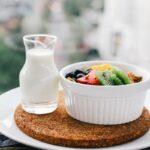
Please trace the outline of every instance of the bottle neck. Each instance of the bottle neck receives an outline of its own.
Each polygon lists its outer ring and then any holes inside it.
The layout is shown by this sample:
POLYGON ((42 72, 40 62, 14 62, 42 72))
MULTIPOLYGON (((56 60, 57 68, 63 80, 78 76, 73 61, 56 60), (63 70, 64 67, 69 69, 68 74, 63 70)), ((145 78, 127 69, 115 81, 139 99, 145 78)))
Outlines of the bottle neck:
POLYGON ((31 50, 27 50, 26 53, 26 63, 29 65, 36 66, 36 67, 44 65, 49 66, 53 66, 55 65, 54 60, 54 56, 53 51, 52 51, 48 49, 47 50, 43 49, 29 49, 31 50))

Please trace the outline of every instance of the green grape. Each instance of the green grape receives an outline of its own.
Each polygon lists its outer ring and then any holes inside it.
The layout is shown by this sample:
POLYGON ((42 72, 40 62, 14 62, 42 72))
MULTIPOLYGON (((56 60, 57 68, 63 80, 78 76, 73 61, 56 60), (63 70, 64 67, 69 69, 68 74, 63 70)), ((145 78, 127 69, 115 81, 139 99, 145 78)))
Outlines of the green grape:
POLYGON ((111 74, 110 77, 110 81, 115 85, 123 85, 122 81, 115 75, 117 74, 111 74))
POLYGON ((113 68, 112 71, 112 73, 116 74, 116 75, 123 83, 124 84, 130 84, 131 82, 127 75, 121 70, 117 68, 113 68))

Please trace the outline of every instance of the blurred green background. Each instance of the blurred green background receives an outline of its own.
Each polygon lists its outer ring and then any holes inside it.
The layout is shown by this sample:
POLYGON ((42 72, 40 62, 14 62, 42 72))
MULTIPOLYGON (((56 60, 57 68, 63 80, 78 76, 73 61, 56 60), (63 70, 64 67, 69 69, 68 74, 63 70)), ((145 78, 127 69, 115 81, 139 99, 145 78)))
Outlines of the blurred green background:
POLYGON ((25 61, 25 49, 23 44, 22 37, 27 34, 35 34, 39 33, 56 35, 58 38, 57 44, 55 50, 55 61, 59 69, 68 64, 80 61, 103 59, 128 62, 150 70, 150 18, 150 1, 136 0, 64 0, 0 0, 0 94, 19 85, 18 81, 19 73, 25 61))
POLYGON ((20 52, 22 51, 16 49, 12 49, 12 48, 7 46, 4 42, 1 36, 0 41, 0 91, 1 93, 19 85, 18 77, 20 70, 23 65, 25 58, 24 52, 20 52))
POLYGON ((19 77, 19 73, 25 61, 25 51, 22 39, 23 35, 29 34, 40 33, 53 34, 59 37, 55 53, 55 60, 59 69, 68 64, 79 61, 90 60, 100 57, 96 47, 91 44, 91 40, 86 37, 91 37, 90 34, 95 33, 92 35, 93 39, 96 33, 94 32, 98 29, 99 23, 98 17, 103 13, 104 5, 103 0, 60 0, 62 1, 56 0, 23 0, 19 1, 17 0, 13 1, 9 0, 5 1, 0 1, 0 93, 4 92, 15 87, 19 86, 19 82, 18 77, 19 77))

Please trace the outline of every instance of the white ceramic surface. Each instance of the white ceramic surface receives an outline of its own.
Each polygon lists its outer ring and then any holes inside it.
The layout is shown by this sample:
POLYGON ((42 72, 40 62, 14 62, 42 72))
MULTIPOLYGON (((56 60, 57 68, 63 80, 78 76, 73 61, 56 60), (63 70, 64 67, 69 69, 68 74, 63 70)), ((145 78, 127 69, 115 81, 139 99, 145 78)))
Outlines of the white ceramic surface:
MULTIPOLYGON (((3 134, 16 141, 24 144, 27 145, 41 149, 50 150, 79 150, 79 148, 71 148, 58 146, 45 143, 34 139, 26 135, 18 129, 14 121, 13 115, 15 110, 15 109, 20 102, 20 89, 17 88, 7 92, 0 96, 0 132, 3 134)), ((116 146, 106 148, 102 148, 90 149, 88 150, 136 150, 148 147, 150 146, 150 129, 145 135, 138 139, 128 143, 116 146)), ((150 101, 148 101, 150 98, 150 92, 149 93, 145 105, 150 111, 150 101)))
POLYGON ((134 120, 138 118, 141 114, 143 109, 143 105, 145 100, 146 91, 150 88, 150 73, 136 66, 128 64, 118 62, 106 61, 90 61, 84 62, 77 63, 64 67, 60 72, 60 76, 62 85, 64 89, 65 97, 65 104, 68 112, 72 117, 85 122, 96 124, 106 124, 104 125, 113 124, 120 124, 129 122, 134 120), (102 64, 104 63, 108 63, 121 68, 126 72, 130 71, 134 73, 143 77, 143 81, 136 83, 127 85, 115 86, 98 86, 82 84, 76 83, 68 80, 64 77, 67 73, 76 69, 87 68, 92 65, 102 64))

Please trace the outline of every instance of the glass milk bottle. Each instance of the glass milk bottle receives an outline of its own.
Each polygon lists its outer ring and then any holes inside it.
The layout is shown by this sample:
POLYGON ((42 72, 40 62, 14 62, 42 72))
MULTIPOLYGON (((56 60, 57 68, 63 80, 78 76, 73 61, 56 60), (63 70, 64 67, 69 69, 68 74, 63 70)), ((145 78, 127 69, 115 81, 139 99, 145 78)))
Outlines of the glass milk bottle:
POLYGON ((27 35, 23 37, 23 39, 26 51, 26 60, 24 65, 20 73, 20 82, 21 96, 22 108, 27 112, 35 114, 44 114, 52 112, 57 108, 58 87, 58 83, 59 75, 54 60, 54 47, 56 43, 57 38, 55 36, 39 34, 37 35, 27 35))

